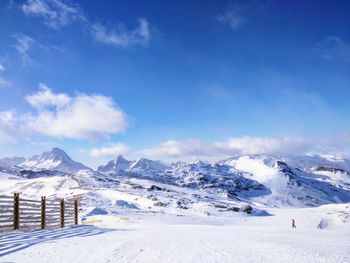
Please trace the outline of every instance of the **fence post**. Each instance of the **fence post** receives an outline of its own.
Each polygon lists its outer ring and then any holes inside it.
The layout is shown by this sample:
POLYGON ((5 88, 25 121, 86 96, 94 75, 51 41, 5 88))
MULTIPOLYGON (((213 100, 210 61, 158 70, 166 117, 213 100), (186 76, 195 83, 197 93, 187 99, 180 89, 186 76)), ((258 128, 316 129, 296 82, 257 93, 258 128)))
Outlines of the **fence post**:
POLYGON ((14 193, 14 203, 13 220, 14 230, 18 230, 19 228, 19 193, 14 193))
POLYGON ((74 217, 75 225, 78 225, 78 200, 76 199, 74 199, 74 217))
POLYGON ((46 198, 47 197, 43 196, 41 198, 41 229, 45 229, 46 225, 46 198))
POLYGON ((61 227, 62 229, 65 225, 65 205, 64 198, 62 198, 60 203, 61 209, 61 227))

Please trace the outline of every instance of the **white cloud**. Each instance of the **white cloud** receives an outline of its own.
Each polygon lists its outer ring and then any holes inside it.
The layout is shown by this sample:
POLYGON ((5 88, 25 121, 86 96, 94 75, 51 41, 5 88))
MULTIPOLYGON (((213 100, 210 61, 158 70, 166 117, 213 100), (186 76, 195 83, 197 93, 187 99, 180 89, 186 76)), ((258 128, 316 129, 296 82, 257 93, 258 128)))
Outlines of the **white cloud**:
POLYGON ((119 155, 123 155, 129 153, 129 147, 126 145, 121 143, 117 143, 109 146, 98 148, 94 148, 90 151, 90 155, 93 157, 115 157, 119 155))
POLYGON ((5 71, 5 67, 1 64, 0 65, 0 88, 7 88, 11 87, 11 83, 1 75, 3 71, 4 72, 5 71))
POLYGON ((169 140, 164 142, 158 147, 141 150, 138 154, 150 157, 177 157, 200 156, 210 156, 215 154, 215 150, 212 145, 209 145, 195 139, 192 139, 183 141, 169 140))
POLYGON ((220 152, 228 154, 259 154, 264 153, 277 154, 282 153, 286 154, 300 152, 298 153, 304 152, 314 145, 302 138, 290 138, 286 137, 280 138, 254 137, 243 136, 245 137, 233 138, 229 138, 227 141, 214 143, 216 149, 220 150, 220 152))
POLYGON ((26 96, 25 99, 34 107, 40 109, 44 108, 48 106, 54 106, 60 108, 65 106, 71 101, 71 97, 66 94, 62 93, 58 94, 54 94, 48 87, 48 86, 42 83, 39 83, 39 91, 31 95, 26 96))
POLYGON ((22 64, 24 65, 28 65, 32 63, 33 61, 30 55, 30 53, 36 50, 41 50, 48 51, 52 50, 58 52, 65 52, 65 50, 61 47, 49 44, 44 44, 33 38, 27 35, 21 34, 22 33, 17 33, 12 35, 12 36, 16 41, 14 48, 16 49, 20 56, 22 60, 22 64))
POLYGON ((4 111, 0 112, 0 143, 12 143, 17 141, 16 134, 18 134, 17 123, 17 118, 15 112, 12 110, 8 111, 4 111))
POLYGON ((121 132, 125 130, 127 126, 127 118, 123 111, 113 102, 112 98, 97 94, 89 95, 79 93, 74 98, 66 94, 54 94, 46 85, 45 88, 40 90, 36 93, 25 98, 38 110, 37 114, 32 114, 25 116, 25 124, 26 128, 36 133, 54 137, 63 138, 82 139, 91 140, 108 137, 108 135, 121 132))
POLYGON ((296 138, 292 138, 284 137, 280 138, 264 137, 251 137, 247 136, 239 137, 233 137, 226 140, 212 143, 205 143, 198 140, 192 140, 178 141, 172 140, 162 143, 157 147, 145 149, 138 152, 138 155, 145 156, 152 158, 168 158, 172 159, 191 158, 199 158, 203 157, 212 158, 219 158, 228 157, 245 154, 295 154, 318 153, 329 153, 346 157, 350 156, 350 133, 344 133, 340 134, 332 134, 321 136, 312 136, 296 138))
POLYGON ((323 59, 330 60, 339 60, 350 61, 350 44, 344 41, 340 38, 335 36, 329 36, 324 39, 316 44, 314 48, 319 54, 323 59))
POLYGON ((17 34, 13 35, 13 37, 16 41, 17 42, 15 46, 16 49, 20 55, 22 60, 23 65, 26 65, 30 63, 31 61, 29 54, 30 51, 33 46, 36 42, 34 39, 26 35, 20 34, 17 34))
POLYGON ((53 92, 44 84, 40 84, 39 91, 26 97, 26 99, 34 108, 35 112, 16 116, 13 111, 0 112, 0 141, 5 142, 13 141, 13 139, 29 138, 38 135, 42 135, 57 138, 65 138, 91 140, 110 137, 109 135, 121 132, 125 130, 128 124, 127 118, 125 114, 114 102, 112 98, 101 95, 95 94, 90 95, 79 93, 74 96, 62 93, 57 94, 53 92))
POLYGON ((240 10, 238 9, 234 9, 230 11, 222 14, 219 14, 217 17, 217 21, 224 25, 229 25, 232 30, 236 30, 240 28, 244 23, 245 22, 245 18, 240 14, 240 10))
POLYGON ((7 80, 4 78, 0 76, 0 88, 7 88, 11 87, 11 83, 7 80))
POLYGON ((41 17, 44 19, 46 25, 53 28, 58 28, 69 24, 75 21, 80 20, 84 21, 85 17, 81 9, 78 5, 71 3, 73 2, 68 2, 60 0, 27 0, 26 3, 21 6, 22 11, 28 16, 31 15, 41 17))
POLYGON ((267 6, 266 4, 259 1, 248 0, 246 1, 236 2, 232 4, 229 2, 225 11, 225 12, 221 13, 216 16, 216 21, 217 21, 223 25, 230 27, 233 30, 237 30, 241 28, 244 24, 246 24, 250 17, 253 16, 262 9, 263 9, 267 6))
POLYGON ((91 32, 94 39, 105 44, 116 46, 126 47, 136 45, 143 45, 147 44, 150 38, 150 33, 149 24, 147 20, 143 18, 138 20, 138 27, 135 29, 130 31, 122 29, 117 30, 113 29, 109 31, 103 25, 99 23, 93 24, 91 32))
MULTIPOLYGON (((97 41, 108 45, 126 47, 138 45, 146 45, 149 41, 151 36, 150 27, 147 19, 143 18, 138 19, 138 24, 136 28, 132 30, 127 30, 123 24, 119 24, 117 28, 107 29, 102 23, 91 23, 85 15, 82 9, 78 4, 74 4, 72 1, 60 0, 26 0, 26 2, 20 6, 21 10, 28 16, 35 16, 43 18, 46 25, 52 28, 57 29, 72 23, 75 21, 84 21, 89 25, 91 32, 91 36, 97 41)), ((24 47, 21 52, 24 56, 28 53, 24 47)), ((28 55, 26 59, 29 59, 28 55)), ((29 50, 28 46, 27 50, 29 50)))

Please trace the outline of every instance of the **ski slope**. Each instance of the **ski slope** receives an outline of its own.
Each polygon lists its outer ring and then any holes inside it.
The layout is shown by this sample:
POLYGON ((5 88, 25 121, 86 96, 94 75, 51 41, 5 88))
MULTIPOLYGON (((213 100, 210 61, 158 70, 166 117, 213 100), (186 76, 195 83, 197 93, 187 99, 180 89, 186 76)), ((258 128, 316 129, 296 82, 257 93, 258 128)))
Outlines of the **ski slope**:
POLYGON ((90 222, 94 222, 95 226, 88 225, 58 230, 37 231, 33 233, 14 233, 2 236, 0 254, 9 253, 0 257, 1 262, 108 262, 337 262, 350 262, 350 229, 348 223, 338 223, 334 228, 317 229, 318 223, 325 213, 337 209, 336 204, 317 208, 272 209, 268 211, 272 216, 257 217, 238 214, 233 217, 179 217, 168 215, 133 214, 127 215, 107 215, 93 216, 89 218, 90 222), (296 219, 297 229, 291 229, 290 224, 291 217, 296 219), (15 245, 11 248, 4 249, 9 242, 15 245))

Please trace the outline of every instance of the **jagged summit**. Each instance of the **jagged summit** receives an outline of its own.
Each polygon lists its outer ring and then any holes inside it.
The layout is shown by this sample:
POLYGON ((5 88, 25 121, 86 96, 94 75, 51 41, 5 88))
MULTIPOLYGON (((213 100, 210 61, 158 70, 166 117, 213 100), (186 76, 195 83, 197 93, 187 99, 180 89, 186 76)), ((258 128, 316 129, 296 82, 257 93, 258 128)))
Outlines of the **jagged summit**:
POLYGON ((115 158, 113 159, 119 162, 122 162, 129 161, 121 155, 119 155, 115 158))
POLYGON ((116 175, 121 174, 125 174, 125 172, 138 173, 138 174, 143 173, 158 173, 163 172, 171 166, 162 162, 158 161, 151 160, 146 158, 140 158, 134 161, 130 161, 124 158, 124 157, 120 155, 115 158, 104 165, 98 167, 97 171, 109 174, 113 174, 116 175))
POLYGON ((116 173, 127 170, 130 166, 132 162, 126 159, 121 155, 120 155, 115 158, 107 163, 107 164, 99 166, 97 169, 97 171, 105 173, 116 173))
POLYGON ((177 187, 183 187, 189 189, 195 189, 228 197, 237 200, 242 199, 274 206, 317 206, 323 204, 350 201, 350 160, 332 159, 314 155, 275 156, 266 154, 245 155, 237 156, 216 162, 205 162, 198 160, 194 162, 179 162, 168 164, 158 161, 142 158, 135 160, 128 160, 121 155, 117 156, 104 165, 99 166, 96 172, 82 164, 71 159, 63 149, 54 148, 39 155, 26 159, 19 157, 0 159, 0 172, 31 178, 59 175, 56 171, 66 174, 71 174, 80 180, 84 178, 88 180, 87 187, 91 184, 98 188, 102 182, 110 182, 128 180, 147 180, 153 184, 161 183, 177 187))
POLYGON ((147 171, 151 170, 152 171, 156 171, 161 172, 167 169, 169 166, 159 161, 155 161, 145 158, 139 158, 138 160, 134 161, 130 167, 130 169, 135 169, 147 171))
POLYGON ((37 170, 45 169, 46 170, 53 170, 66 173, 74 173, 86 169, 90 169, 81 163, 74 161, 68 156, 66 152, 58 148, 54 148, 49 151, 44 152, 40 155, 35 155, 27 159, 22 163, 18 165, 23 168, 37 170))

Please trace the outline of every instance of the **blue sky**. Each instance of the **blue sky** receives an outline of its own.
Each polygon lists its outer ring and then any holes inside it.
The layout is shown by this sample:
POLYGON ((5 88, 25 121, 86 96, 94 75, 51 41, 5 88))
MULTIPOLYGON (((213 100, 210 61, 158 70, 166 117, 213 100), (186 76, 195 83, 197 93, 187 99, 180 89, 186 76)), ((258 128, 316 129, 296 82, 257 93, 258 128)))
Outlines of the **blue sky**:
POLYGON ((63 148, 73 157, 94 166, 120 154, 133 158, 144 156, 159 159, 219 158, 242 153, 301 153, 317 151, 349 156, 350 143, 350 99, 350 1, 98 1, 29 0, 24 1, 2 1, 0 8, 0 138, 1 156, 22 155, 27 156, 57 146, 63 148))

